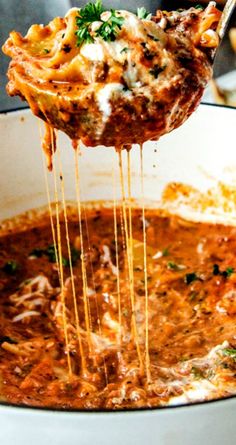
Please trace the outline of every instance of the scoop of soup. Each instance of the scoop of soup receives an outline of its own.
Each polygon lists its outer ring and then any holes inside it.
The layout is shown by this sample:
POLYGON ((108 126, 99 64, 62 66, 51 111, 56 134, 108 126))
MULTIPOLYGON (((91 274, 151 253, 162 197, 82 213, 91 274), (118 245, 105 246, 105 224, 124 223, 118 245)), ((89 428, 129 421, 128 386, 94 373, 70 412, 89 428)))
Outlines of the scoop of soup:
POLYGON ((121 147, 150 140, 154 140, 178 127, 187 119, 198 105, 205 87, 212 74, 212 53, 220 42, 215 31, 220 18, 220 13, 211 2, 205 10, 197 8, 168 12, 157 11, 155 16, 148 15, 143 10, 136 15, 125 10, 115 11, 103 11, 100 1, 93 5, 89 4, 83 9, 72 8, 64 18, 56 18, 46 26, 33 25, 24 38, 18 32, 12 32, 3 47, 3 51, 12 58, 8 72, 9 81, 7 89, 10 96, 19 95, 28 102, 33 112, 50 125, 67 133, 71 139, 78 139, 88 146, 100 145, 121 147))

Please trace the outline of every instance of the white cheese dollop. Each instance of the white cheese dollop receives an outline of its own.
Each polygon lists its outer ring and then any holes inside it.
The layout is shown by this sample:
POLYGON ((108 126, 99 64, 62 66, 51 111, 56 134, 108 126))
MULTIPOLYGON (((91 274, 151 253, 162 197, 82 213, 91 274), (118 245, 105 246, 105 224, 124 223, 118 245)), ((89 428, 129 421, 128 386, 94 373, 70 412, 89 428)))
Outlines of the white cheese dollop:
POLYGON ((110 103, 110 99, 114 97, 115 95, 120 94, 123 90, 124 88, 122 84, 118 83, 109 83, 99 90, 97 94, 97 100, 99 107, 100 111, 104 114, 103 115, 105 122, 109 117, 110 116, 112 111, 110 103))

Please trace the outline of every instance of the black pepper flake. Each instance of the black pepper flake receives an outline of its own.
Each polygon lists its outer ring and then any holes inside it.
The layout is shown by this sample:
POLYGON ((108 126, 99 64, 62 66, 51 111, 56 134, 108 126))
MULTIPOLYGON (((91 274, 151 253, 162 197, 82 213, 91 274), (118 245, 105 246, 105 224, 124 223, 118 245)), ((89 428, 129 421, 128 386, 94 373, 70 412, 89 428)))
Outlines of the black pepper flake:
POLYGON ((164 71, 164 70, 166 67, 167 66, 161 67, 157 64, 155 64, 152 69, 149 70, 149 73, 154 76, 155 79, 157 79, 159 74, 164 71))
POLYGON ((145 48, 144 52, 144 56, 147 60, 151 60, 155 57, 155 53, 151 51, 147 48, 145 48))
POLYGON ((4 336, 0 337, 0 345, 4 343, 5 342, 9 343, 10 344, 17 344, 17 341, 8 336, 4 336))
POLYGON ((187 284, 190 284, 198 279, 197 275, 194 273, 187 273, 184 278, 184 282, 187 284))
POLYGON ((160 40, 158 38, 150 34, 148 34, 149 39, 150 38, 154 41, 158 42, 160 40))
POLYGON ((6 262, 2 269, 5 273, 9 275, 13 275, 18 271, 19 267, 18 263, 16 261, 12 260, 6 262))
POLYGON ((66 52, 64 53, 69 53, 71 50, 72 49, 70 45, 68 44, 64 44, 63 48, 62 46, 62 51, 66 52))

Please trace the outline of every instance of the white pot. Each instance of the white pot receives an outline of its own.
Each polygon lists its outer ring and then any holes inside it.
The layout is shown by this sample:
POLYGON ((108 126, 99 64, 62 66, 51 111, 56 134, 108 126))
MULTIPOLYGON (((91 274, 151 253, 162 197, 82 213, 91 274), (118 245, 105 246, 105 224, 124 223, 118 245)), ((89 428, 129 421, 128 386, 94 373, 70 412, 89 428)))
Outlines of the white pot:
MULTIPOLYGON (((233 445, 236 440, 235 427, 236 397, 228 399, 191 405, 148 410, 120 412, 69 412, 35 409, 0 405, 0 445, 62 445, 66 444, 91 445, 119 445, 233 445)), ((161 205, 161 193, 169 182, 183 182, 203 191, 216 186, 218 180, 232 185, 236 183, 236 162, 235 129, 236 110, 221 107, 201 105, 197 111, 181 128, 166 136, 158 143, 147 143, 144 149, 145 195, 146 201, 157 207, 161 205)), ((37 119, 27 110, 0 115, 1 149, 0 174, 0 221, 33 208, 47 204, 37 119)), ((118 177, 116 156, 111 148, 83 149, 81 159, 81 172, 82 198, 87 201, 96 200, 113 200, 113 187, 112 168, 118 177)), ((75 187, 73 167, 73 151, 68 140, 64 135, 60 135, 60 147, 66 187, 66 197, 70 200, 75 199, 75 187)), ((196 219, 204 219, 236 222, 235 204, 232 203, 232 212, 224 215, 224 206, 207 211, 202 215, 193 211, 192 216, 196 219)), ((132 195, 138 200, 141 194, 139 152, 137 147, 132 150, 132 195)), ((185 207, 177 208, 172 207, 172 211, 189 214, 185 207)), ((54 184, 50 178, 50 191, 54 184)))

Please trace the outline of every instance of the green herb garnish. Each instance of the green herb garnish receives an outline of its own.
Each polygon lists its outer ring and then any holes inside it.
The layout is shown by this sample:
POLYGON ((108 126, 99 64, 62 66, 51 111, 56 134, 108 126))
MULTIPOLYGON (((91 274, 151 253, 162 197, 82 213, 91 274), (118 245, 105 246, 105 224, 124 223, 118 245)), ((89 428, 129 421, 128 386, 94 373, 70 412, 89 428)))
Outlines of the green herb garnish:
POLYGON ((77 37, 77 47, 85 43, 93 43, 95 37, 100 37, 106 41, 114 41, 116 37, 118 32, 121 28, 124 21, 124 17, 119 17, 114 9, 110 9, 110 14, 106 20, 103 20, 102 16, 101 16, 104 11, 101 0, 98 0, 94 3, 88 3, 85 7, 80 9, 77 17, 76 22, 78 29, 75 33, 77 37), (101 22, 101 24, 92 34, 91 26, 95 22, 101 22))
POLYGON ((230 267, 227 267, 225 271, 224 271, 221 273, 225 275, 223 276, 229 277, 233 274, 231 273, 234 273, 234 268, 230 267))
MULTIPOLYGON (((49 245, 46 249, 34 248, 36 249, 32 250, 29 256, 32 256, 36 258, 40 258, 44 255, 48 257, 49 262, 54 263, 56 262, 56 253, 55 246, 53 245, 49 245)), ((75 265, 80 256, 80 252, 75 248, 72 245, 71 250, 71 261, 72 265, 75 265)), ((65 267, 69 267, 70 264, 69 259, 62 257, 62 265, 65 267)))
POLYGON ((120 52, 122 55, 122 53, 126 53, 130 50, 129 49, 128 47, 124 47, 120 52))
POLYGON ((67 259, 63 257, 62 258, 62 266, 67 267, 71 266, 70 265, 69 259, 67 259))
POLYGON ((152 16, 152 14, 147 11, 145 7, 139 7, 141 8, 137 8, 137 14, 138 18, 143 19, 150 20, 152 16))
POLYGON ((47 257, 48 255, 49 262, 54 263, 56 262, 56 253, 55 246, 53 245, 49 245, 47 249, 44 250, 44 253, 47 257))
POLYGON ((78 17, 76 19, 76 23, 79 29, 76 33, 77 37, 77 44, 78 46, 82 44, 82 43, 86 43, 93 42, 94 40, 90 33, 90 32, 89 28, 92 23, 96 21, 100 21, 100 17, 103 11, 102 3, 101 0, 98 0, 94 3, 88 3, 85 7, 80 9, 78 17))
POLYGON ((43 50, 45 54, 47 54, 51 51, 50 50, 46 48, 43 50))
POLYGON ((203 10, 204 8, 202 5, 198 4, 197 5, 193 7, 196 9, 203 10))
POLYGON ((234 272, 234 268, 230 267, 227 267, 224 271, 220 271, 219 265, 218 264, 214 264, 213 267, 213 275, 219 275, 225 277, 223 278, 227 278, 231 276, 234 272))
POLYGON ((191 293, 189 299, 190 297, 190 301, 191 301, 195 300, 198 294, 196 293, 198 292, 193 292, 191 293))
POLYGON ((121 28, 123 24, 124 20, 124 18, 122 17, 118 17, 115 10, 111 9, 111 15, 108 21, 103 22, 99 29, 96 32, 96 36, 100 37, 105 41, 114 41, 116 38, 118 32, 121 28))
POLYGON ((167 267, 169 270, 180 271, 186 268, 184 267, 186 266, 176 264, 175 262, 171 261, 170 261, 167 263, 167 267))
POLYGON ((169 255, 169 248, 167 247, 168 248, 164 248, 162 252, 162 256, 165 257, 169 255))
POLYGON ((3 267, 3 271, 7 274, 10 275, 14 275, 19 268, 19 266, 17 262, 13 260, 9 260, 11 261, 7 261, 3 267))
POLYGON ((228 357, 233 358, 234 361, 236 361, 236 349, 232 348, 226 348, 222 350, 223 355, 228 357))
POLYGON ((187 284, 190 284, 198 279, 197 275, 194 273, 187 273, 184 278, 184 282, 187 284))

